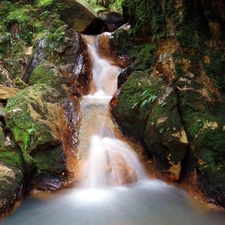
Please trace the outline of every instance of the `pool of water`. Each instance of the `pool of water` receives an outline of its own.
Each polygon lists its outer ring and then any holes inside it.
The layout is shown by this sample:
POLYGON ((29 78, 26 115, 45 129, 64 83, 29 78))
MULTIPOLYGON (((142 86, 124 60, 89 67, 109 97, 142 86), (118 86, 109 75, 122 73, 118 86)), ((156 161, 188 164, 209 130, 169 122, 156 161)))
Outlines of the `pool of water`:
POLYGON ((41 195, 34 195, 27 198, 13 215, 10 216, 0 223, 2 225, 181 225, 225 225, 225 212, 211 211, 204 208, 188 197, 186 192, 173 186, 168 185, 161 181, 152 179, 154 180, 147 180, 132 184, 118 187, 112 187, 92 189, 74 188, 61 190, 55 193, 41 195))

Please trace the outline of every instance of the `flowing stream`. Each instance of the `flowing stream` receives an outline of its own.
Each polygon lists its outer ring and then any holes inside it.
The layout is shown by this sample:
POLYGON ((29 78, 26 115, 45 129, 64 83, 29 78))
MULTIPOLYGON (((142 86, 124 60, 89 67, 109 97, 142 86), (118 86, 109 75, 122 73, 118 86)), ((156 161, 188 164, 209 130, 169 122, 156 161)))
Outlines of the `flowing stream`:
POLYGON ((80 158, 87 158, 86 162, 83 167, 83 178, 79 185, 61 190, 53 193, 45 193, 28 196, 17 210, 0 224, 5 225, 181 225, 225 225, 225 216, 224 212, 214 211, 208 210, 188 197, 185 191, 165 183, 159 180, 147 178, 141 165, 134 152, 128 144, 117 138, 116 132, 116 128, 110 118, 108 111, 108 104, 112 96, 116 90, 117 78, 120 69, 112 65, 104 59, 99 58, 93 41, 89 47, 94 57, 93 75, 94 79, 93 89, 90 95, 84 96, 81 102, 81 109, 83 114, 80 132, 80 158))

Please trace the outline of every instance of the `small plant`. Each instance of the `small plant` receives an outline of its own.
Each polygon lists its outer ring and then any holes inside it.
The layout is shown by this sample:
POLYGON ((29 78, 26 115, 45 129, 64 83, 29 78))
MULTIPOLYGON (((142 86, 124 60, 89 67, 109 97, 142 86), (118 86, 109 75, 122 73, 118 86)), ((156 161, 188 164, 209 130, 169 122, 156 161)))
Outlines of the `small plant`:
POLYGON ((38 0, 40 1, 36 1, 38 2, 37 7, 46 7, 50 6, 53 2, 53 0, 38 0))
POLYGON ((24 151, 26 150, 30 142, 32 133, 34 132, 34 128, 35 130, 33 123, 32 126, 30 129, 22 130, 19 126, 15 125, 14 128, 14 136, 16 140, 21 140, 23 144, 22 149, 24 151))
POLYGON ((160 103, 160 106, 163 107, 167 104, 167 103, 163 101, 163 102, 160 103))
MULTIPOLYGON (((141 100, 142 104, 141 102, 140 108, 143 108, 145 105, 149 103, 153 103, 157 98, 157 96, 153 94, 152 94, 150 90, 146 90, 141 94, 140 98, 141 96, 141 100)), ((135 102, 132 107, 133 110, 138 104, 138 102, 135 102)))
POLYGON ((159 134, 162 134, 164 130, 164 128, 160 127, 162 128, 158 128, 160 129, 158 130, 159 134))

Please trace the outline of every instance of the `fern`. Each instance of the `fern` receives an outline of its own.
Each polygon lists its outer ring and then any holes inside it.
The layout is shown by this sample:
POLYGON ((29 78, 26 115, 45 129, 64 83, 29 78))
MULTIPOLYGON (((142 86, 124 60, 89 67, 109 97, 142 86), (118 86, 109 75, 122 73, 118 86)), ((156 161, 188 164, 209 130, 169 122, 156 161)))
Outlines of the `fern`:
MULTIPOLYGON (((140 98, 141 96, 141 103, 140 108, 143 108, 146 104, 151 103, 153 103, 157 98, 157 96, 153 94, 151 94, 150 90, 146 90, 141 94, 140 98)), ((135 102, 132 107, 132 109, 136 108, 136 107, 138 104, 138 102, 135 102)))
POLYGON ((23 145, 24 150, 26 150, 30 143, 32 132, 33 134, 34 129, 34 125, 32 123, 32 128, 28 129, 24 132, 22 137, 23 145))
POLYGON ((15 140, 19 140, 21 136, 21 132, 22 133, 20 128, 18 126, 14 126, 13 133, 14 131, 14 138, 15 140))
POLYGON ((24 132, 22 137, 23 145, 23 149, 26 150, 29 144, 30 138, 30 136, 28 132, 24 132))

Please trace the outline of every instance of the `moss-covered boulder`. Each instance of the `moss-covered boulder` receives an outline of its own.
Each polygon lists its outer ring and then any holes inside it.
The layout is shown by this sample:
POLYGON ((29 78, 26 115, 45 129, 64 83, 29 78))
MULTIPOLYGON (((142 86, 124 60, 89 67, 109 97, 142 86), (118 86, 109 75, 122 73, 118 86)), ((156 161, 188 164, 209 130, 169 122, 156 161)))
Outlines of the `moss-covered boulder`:
POLYGON ((191 169, 193 173, 197 175, 194 178, 202 191, 212 202, 225 208, 224 202, 225 200, 225 166, 224 152, 225 154, 224 146, 225 124, 224 113, 225 107, 224 100, 225 96, 223 95, 218 99, 216 95, 210 95, 210 92, 203 89, 197 90, 186 90, 180 91, 179 104, 182 120, 190 142, 190 152, 186 160, 185 172, 187 176, 191 169), (193 169, 193 164, 195 165, 193 169))
POLYGON ((176 181, 179 179, 181 171, 181 165, 187 150, 188 143, 187 136, 182 123, 177 105, 177 93, 174 88, 168 87, 166 83, 162 79, 147 73, 139 72, 134 72, 129 78, 127 82, 123 85, 116 105, 112 110, 114 116, 124 132, 129 135, 135 135, 135 137, 143 141, 148 148, 156 168, 161 171, 163 176, 170 180, 176 181))
POLYGON ((59 108, 61 107, 57 100, 62 94, 47 85, 35 85, 37 86, 30 87, 23 90, 9 100, 5 109, 6 127, 12 131, 14 137, 22 152, 26 167, 26 172, 31 176, 47 173, 53 174, 55 176, 61 177, 66 170, 64 156, 62 147, 57 149, 56 146, 60 145, 59 128, 57 123, 59 120, 59 108), (41 154, 44 158, 44 151, 48 157, 48 164, 41 163, 41 154))
POLYGON ((70 29, 65 24, 57 29, 54 33, 50 34, 46 39, 41 39, 38 43, 35 51, 29 63, 25 72, 22 77, 23 81, 29 84, 42 83, 49 82, 54 81, 53 77, 54 68, 57 68, 64 77, 67 81, 67 83, 74 87, 81 95, 89 93, 91 76, 90 77, 92 67, 90 58, 88 52, 86 41, 84 41, 81 35, 77 32, 70 29))
POLYGON ((148 150, 148 154, 152 160, 153 168, 159 171, 158 176, 166 180, 174 181, 184 183, 191 189, 206 196, 209 200, 217 205, 224 207, 224 192, 225 188, 224 177, 225 173, 224 168, 224 149, 225 141, 223 137, 225 135, 224 102, 224 95, 219 94, 218 90, 212 86, 208 78, 204 72, 193 78, 188 79, 180 78, 173 87, 167 84, 162 78, 158 77, 154 73, 150 74, 141 72, 134 72, 122 86, 120 90, 111 102, 112 112, 119 125, 125 134, 133 136, 142 141, 148 150))
POLYGON ((119 43, 123 43, 127 40, 128 42, 128 29, 129 25, 125 23, 125 25, 119 28, 119 29, 112 33, 108 32, 105 32, 99 35, 97 39, 98 50, 99 56, 108 60, 113 64, 117 65, 123 68, 125 68, 129 65, 131 64, 131 60, 129 58, 127 54, 128 53, 124 51, 122 52, 124 53, 120 52, 119 46, 120 47, 119 43))

